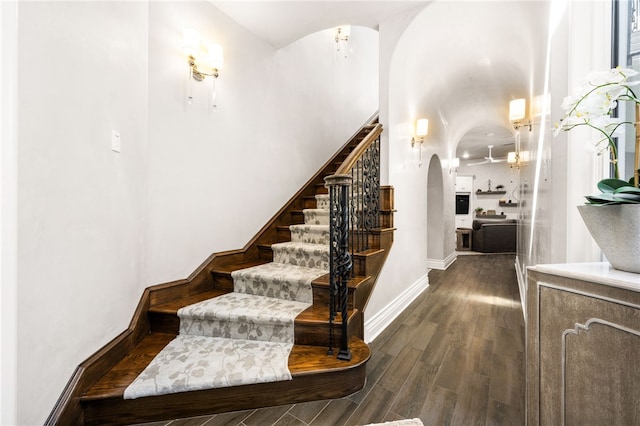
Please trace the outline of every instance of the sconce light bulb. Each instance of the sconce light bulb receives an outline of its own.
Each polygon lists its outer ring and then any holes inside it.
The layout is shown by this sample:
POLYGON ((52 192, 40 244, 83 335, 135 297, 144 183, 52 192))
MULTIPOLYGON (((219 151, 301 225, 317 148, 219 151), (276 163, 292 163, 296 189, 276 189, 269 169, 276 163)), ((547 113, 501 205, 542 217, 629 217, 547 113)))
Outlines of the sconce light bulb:
POLYGON ((526 114, 526 100, 523 98, 510 101, 509 106, 509 120, 512 122, 516 122, 521 120, 525 118, 526 114))
POLYGON ((222 69, 224 61, 223 48, 218 44, 213 43, 208 46, 208 51, 210 66, 214 69, 218 71, 222 69))
POLYGON ((416 129, 416 136, 421 137, 425 137, 428 133, 428 129, 429 123, 428 119, 422 118, 424 119, 419 119, 417 120, 416 129))
POLYGON ((200 35, 195 29, 191 28, 185 28, 183 31, 183 48, 185 55, 195 58, 198 55, 200 47, 200 35))

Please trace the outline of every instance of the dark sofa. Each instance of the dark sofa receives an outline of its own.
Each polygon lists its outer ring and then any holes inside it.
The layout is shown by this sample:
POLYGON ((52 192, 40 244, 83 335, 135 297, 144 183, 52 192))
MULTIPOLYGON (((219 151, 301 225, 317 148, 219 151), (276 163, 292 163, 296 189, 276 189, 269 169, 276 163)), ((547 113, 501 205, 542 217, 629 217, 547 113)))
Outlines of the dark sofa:
POLYGON ((515 252, 516 248, 517 220, 513 219, 501 219, 497 220, 485 219, 478 219, 473 221, 472 226, 472 250, 477 252, 488 253, 515 252))

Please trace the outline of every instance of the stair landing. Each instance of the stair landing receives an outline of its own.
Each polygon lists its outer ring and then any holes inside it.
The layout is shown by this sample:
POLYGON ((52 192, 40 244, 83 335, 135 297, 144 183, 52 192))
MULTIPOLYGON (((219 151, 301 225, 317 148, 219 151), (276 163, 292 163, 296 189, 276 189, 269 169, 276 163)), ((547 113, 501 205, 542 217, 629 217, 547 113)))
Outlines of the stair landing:
POLYGON ((327 355, 327 348, 315 346, 294 345, 288 363, 293 380, 222 388, 140 398, 132 400, 123 400, 124 391, 149 363, 176 335, 165 333, 151 333, 109 372, 85 393, 81 399, 85 412, 85 424, 127 424, 196 415, 210 414, 276 405, 304 402, 318 399, 337 398, 350 395, 363 387, 365 376, 365 366, 370 356, 369 346, 357 337, 350 338, 351 361, 336 360, 335 355, 327 355))

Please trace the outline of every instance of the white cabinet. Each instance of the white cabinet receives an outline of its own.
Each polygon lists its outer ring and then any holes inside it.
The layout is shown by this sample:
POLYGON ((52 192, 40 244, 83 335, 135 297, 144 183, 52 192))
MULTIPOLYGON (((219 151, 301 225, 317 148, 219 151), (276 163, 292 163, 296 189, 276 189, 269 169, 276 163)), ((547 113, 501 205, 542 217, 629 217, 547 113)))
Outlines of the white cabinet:
POLYGON ((455 192, 466 192, 470 193, 473 192, 473 176, 457 176, 456 179, 455 188, 455 192))
POLYGON ((473 208, 471 199, 473 190, 473 176, 457 176, 455 181, 456 203, 456 209, 455 224, 456 228, 471 228, 473 220, 472 212, 473 208))
POLYGON ((456 215, 455 222, 456 229, 457 228, 471 228, 473 219, 472 219, 471 215, 456 215))

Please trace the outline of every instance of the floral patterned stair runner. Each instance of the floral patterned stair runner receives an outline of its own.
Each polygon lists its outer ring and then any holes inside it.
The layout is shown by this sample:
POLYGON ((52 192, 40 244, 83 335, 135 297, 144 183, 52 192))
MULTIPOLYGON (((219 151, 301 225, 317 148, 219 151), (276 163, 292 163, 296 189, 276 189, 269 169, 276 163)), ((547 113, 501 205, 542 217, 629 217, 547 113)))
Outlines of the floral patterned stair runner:
POLYGON ((180 335, 166 346, 124 392, 124 398, 129 399, 180 392, 292 379, 288 367, 288 358, 294 342, 294 319, 313 303, 311 282, 329 271, 328 195, 316 195, 317 209, 304 209, 305 225, 291 225, 291 242, 273 244, 274 262, 232 272, 234 292, 185 307, 177 311, 180 318, 180 335))

